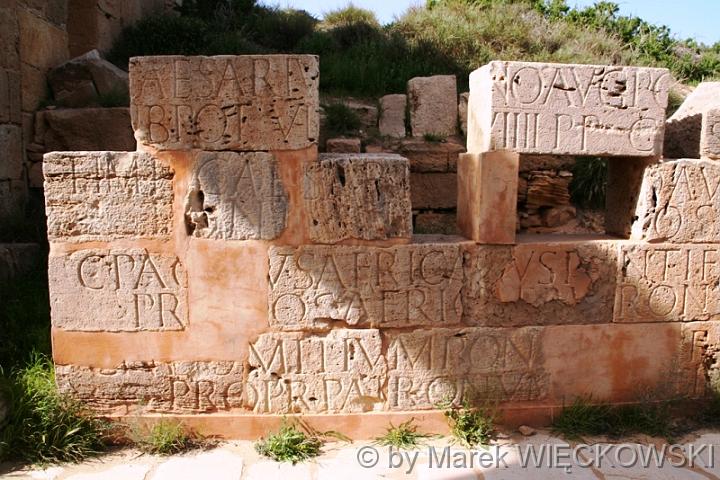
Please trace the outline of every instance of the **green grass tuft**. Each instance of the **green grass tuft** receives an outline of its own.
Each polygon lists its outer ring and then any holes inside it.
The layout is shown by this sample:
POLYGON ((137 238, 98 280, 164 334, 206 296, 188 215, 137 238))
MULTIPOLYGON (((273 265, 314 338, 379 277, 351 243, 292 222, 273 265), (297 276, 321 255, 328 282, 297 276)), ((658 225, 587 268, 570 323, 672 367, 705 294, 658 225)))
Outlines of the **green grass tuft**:
POLYGON ((451 407, 447 409, 444 414, 450 426, 453 437, 458 440, 461 444, 469 448, 481 445, 487 445, 491 439, 494 431, 495 417, 487 408, 474 408, 465 403, 460 407, 451 407))
POLYGON ((180 422, 169 420, 161 420, 148 428, 136 426, 131 431, 131 441, 142 451, 149 454, 166 455, 172 455, 198 447, 202 444, 202 438, 186 430, 185 426, 180 422))
POLYGON ((559 433, 569 439, 578 439, 585 435, 606 435, 614 437, 619 437, 630 434, 640 433, 660 437, 669 437, 671 429, 670 415, 668 405, 661 403, 647 403, 628 405, 612 405, 600 403, 592 403, 590 399, 578 398, 570 405, 565 407, 553 423, 552 428, 554 432, 559 433))
POLYGON ((10 404, 10 412, 7 424, 0 435, 0 459, 20 460, 35 463, 76 462, 99 453, 104 449, 104 436, 108 429, 107 424, 97 419, 79 403, 68 397, 59 394, 56 389, 53 366, 50 360, 42 355, 34 355, 32 360, 26 367, 16 370, 3 380, 3 390, 10 404))
POLYGON ((414 423, 414 418, 411 419, 396 426, 391 423, 385 434, 376 438, 374 443, 381 446, 390 446, 407 450, 416 448, 427 439, 435 435, 417 432, 417 427, 414 423))
POLYGON ((299 422, 295 422, 284 419, 279 431, 259 440, 255 444, 255 449, 259 454, 272 459, 278 462, 288 462, 295 464, 319 456, 322 452, 322 447, 324 442, 320 434, 311 430, 299 422))

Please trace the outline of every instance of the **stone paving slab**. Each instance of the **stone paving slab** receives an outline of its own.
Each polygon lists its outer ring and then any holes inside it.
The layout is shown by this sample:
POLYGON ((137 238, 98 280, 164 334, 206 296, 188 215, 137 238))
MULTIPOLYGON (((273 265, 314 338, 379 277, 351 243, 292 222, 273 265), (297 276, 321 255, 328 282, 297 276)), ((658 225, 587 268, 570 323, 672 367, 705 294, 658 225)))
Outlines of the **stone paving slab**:
POLYGON ((671 460, 658 467, 652 457, 646 468, 639 462, 629 467, 637 449, 662 448, 662 441, 644 436, 612 441, 602 438, 587 438, 579 442, 570 442, 541 431, 530 437, 501 435, 489 446, 472 450, 464 448, 446 437, 433 438, 414 450, 400 451, 366 442, 347 443, 339 442, 326 444, 320 457, 300 464, 278 463, 260 456, 249 441, 236 441, 224 443, 210 450, 196 451, 170 457, 146 455, 131 449, 125 449, 77 464, 66 464, 44 468, 27 468, 8 472, 8 466, 0 464, 0 479, 63 480, 180 480, 184 479, 241 480, 284 480, 288 479, 333 480, 340 476, 345 480, 373 478, 430 480, 491 479, 602 479, 718 479, 720 475, 718 452, 720 448, 720 432, 703 432, 691 435, 677 443, 684 447, 714 446, 714 454, 706 449, 696 456, 694 465, 672 465, 683 458, 670 454, 671 460), (555 462, 548 463, 547 455, 553 449, 569 452, 581 447, 579 457, 555 457, 555 462), (594 457, 590 449, 605 451, 600 464, 586 465, 594 457), (534 459, 526 454, 529 447, 534 447, 539 455, 534 459))

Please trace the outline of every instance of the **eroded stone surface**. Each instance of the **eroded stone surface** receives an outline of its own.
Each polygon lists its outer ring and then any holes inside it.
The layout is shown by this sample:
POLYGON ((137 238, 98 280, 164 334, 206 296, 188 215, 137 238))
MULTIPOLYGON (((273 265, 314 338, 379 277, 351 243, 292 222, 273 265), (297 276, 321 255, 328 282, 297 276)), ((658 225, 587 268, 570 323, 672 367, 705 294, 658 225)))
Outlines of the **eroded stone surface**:
POLYGON ((488 246, 477 245, 467 249, 465 264, 464 321, 469 324, 495 326, 607 323, 612 321, 612 307, 615 291, 614 277, 617 263, 614 242, 591 242, 520 244, 512 247, 488 246))
POLYGON ((193 175, 189 187, 185 205, 186 219, 189 231, 195 236, 205 238, 242 240, 249 239, 273 239, 279 236, 285 228, 288 205, 287 194, 278 176, 277 162, 272 154, 265 152, 237 153, 233 152, 202 152, 195 156, 193 175))
POLYGON ((720 109, 717 108, 709 110, 703 115, 702 122, 700 142, 700 155, 702 158, 715 159, 720 159, 720 109))
POLYGON ((323 336, 292 332, 263 334, 251 345, 249 363, 251 369, 246 387, 248 403, 256 412, 264 413, 299 412, 362 412, 382 409, 384 405, 384 390, 387 368, 382 351, 382 343, 379 330, 334 330, 323 336))
POLYGON ((318 77, 318 57, 310 55, 249 55, 245 56, 185 57, 181 56, 137 57, 130 60, 130 86, 132 122, 137 142, 161 149, 178 149, 195 148, 205 150, 279 150, 302 149, 317 142, 319 124, 318 77))
POLYGON ((463 286, 461 243, 428 243, 398 246, 389 248, 328 246, 274 247, 270 249, 270 276, 269 313, 271 326, 285 330, 328 329, 335 320, 354 326, 402 327, 415 325, 442 326, 460 323, 462 312, 460 293, 463 286))
POLYGON ((464 399, 498 401, 521 401, 542 399, 547 395, 548 379, 542 365, 541 329, 536 327, 526 327, 518 329, 478 328, 451 329, 441 328, 388 335, 388 405, 390 409, 406 410, 435 408, 443 402, 462 403, 464 399))
POLYGON ((457 133, 458 104, 456 79, 454 75, 438 75, 429 77, 416 77, 409 80, 407 85, 410 123, 412 135, 421 137, 426 134, 445 136, 453 135, 457 133))
POLYGON ((173 187, 174 172, 169 166, 146 153, 126 152, 55 152, 44 155, 45 197, 48 226, 48 237, 52 240, 104 240, 137 237, 168 237, 172 231, 173 187))
POLYGON ((494 61, 471 73, 468 127, 468 151, 472 153, 508 149, 523 153, 610 156, 651 156, 661 154, 662 148, 667 94, 671 79, 667 69, 632 67, 552 64, 494 61))
POLYGON ((646 168, 635 215, 637 219, 633 224, 632 233, 633 238, 653 242, 689 243, 714 243, 720 241, 720 166, 715 161, 682 159, 655 164, 646 168))
POLYGON ((378 124, 380 135, 398 138, 403 138, 406 134, 405 118, 407 103, 407 95, 401 94, 391 94, 381 97, 379 101, 380 107, 379 124, 378 124))
POLYGON ((184 267, 176 257, 171 255, 150 253, 142 249, 126 249, 115 248, 80 250, 70 254, 49 256, 50 300, 53 326, 64 330, 97 331, 183 330, 188 322, 188 308, 186 294, 187 279, 184 267))
POLYGON ((319 160, 311 164, 305 169, 303 182, 304 200, 308 218, 308 226, 311 240, 318 243, 334 243, 347 239, 380 240, 395 238, 409 238, 412 233, 409 172, 408 161, 399 155, 387 154, 321 154, 319 160))
POLYGON ((703 118, 709 110, 719 108, 718 95, 720 91, 720 82, 701 82, 685 99, 678 109, 666 122, 664 140, 664 157, 672 159, 687 158, 699 158, 703 118))
POLYGON ((55 373, 59 391, 73 396, 94 410, 107 413, 137 407, 148 413, 197 413, 227 410, 243 407, 244 368, 242 362, 223 361, 205 362, 181 362, 164 363, 152 362, 125 362, 116 368, 104 369, 71 365, 56 365, 55 373))
POLYGON ((720 318, 720 286, 720 249, 716 245, 634 244, 622 244, 620 247, 618 267, 617 290, 615 297, 614 322, 690 321, 715 320, 720 318))

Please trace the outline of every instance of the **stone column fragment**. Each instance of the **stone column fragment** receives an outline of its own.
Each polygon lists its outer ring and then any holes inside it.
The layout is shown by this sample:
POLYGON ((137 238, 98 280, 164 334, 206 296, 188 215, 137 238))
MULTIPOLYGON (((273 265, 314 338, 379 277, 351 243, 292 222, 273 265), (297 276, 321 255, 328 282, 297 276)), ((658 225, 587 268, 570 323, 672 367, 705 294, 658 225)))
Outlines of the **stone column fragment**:
POLYGON ((468 152, 482 152, 500 150, 513 150, 521 153, 608 156, 652 156, 661 154, 668 90, 671 78, 667 69, 632 67, 534 63, 494 61, 471 73, 468 126, 468 152))
POLYGON ((318 58, 312 55, 249 55, 243 56, 186 57, 182 56, 135 57, 130 60, 130 90, 132 123, 138 143, 162 150, 178 150, 185 149, 254 151, 303 149, 317 143, 319 125, 318 58))
POLYGON ((461 154, 458 163, 458 198, 457 211, 458 225, 462 234, 466 237, 480 243, 497 244, 511 244, 515 242, 518 174, 519 164, 519 154, 505 151, 480 154, 461 154))

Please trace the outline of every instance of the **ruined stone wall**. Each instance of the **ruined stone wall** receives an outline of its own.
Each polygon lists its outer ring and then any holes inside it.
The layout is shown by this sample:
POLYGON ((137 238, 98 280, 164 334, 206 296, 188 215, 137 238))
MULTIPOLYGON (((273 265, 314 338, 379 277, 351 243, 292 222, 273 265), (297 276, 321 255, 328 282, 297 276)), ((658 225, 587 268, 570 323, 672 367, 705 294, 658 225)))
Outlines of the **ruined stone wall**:
MULTIPOLYGON (((614 402, 632 401, 649 390, 656 399, 704 396, 717 340, 717 286, 720 281, 720 260, 711 227, 699 232, 694 217, 714 218, 720 176, 712 164, 691 160, 658 163, 667 91, 661 69, 522 64, 542 77, 556 76, 541 93, 552 107, 532 106, 540 115, 560 109, 560 101, 574 107, 572 118, 595 119, 564 131, 566 145, 584 144, 586 154, 614 154, 619 169, 654 162, 641 176, 636 192, 621 191, 613 204, 626 210, 632 238, 515 236, 520 153, 496 148, 492 117, 473 119, 468 129, 490 128, 490 142, 460 157, 457 166, 459 227, 464 236, 412 235, 412 160, 394 154, 318 154, 318 59, 312 55, 227 57, 142 57, 130 62, 131 114, 139 152, 58 152, 45 155, 44 170, 50 243, 49 273, 54 355, 59 388, 105 414, 181 414, 201 428, 208 419, 223 418, 222 433, 251 435, 270 414, 332 414, 333 428, 352 435, 359 422, 377 422, 379 412, 413 415, 436 411, 441 402, 491 401, 541 423, 578 395, 614 402), (609 138, 637 135, 629 126, 640 121, 645 137, 641 156, 625 158, 636 143, 608 145, 609 138), (708 188, 697 190, 683 185, 686 176, 708 188), (660 216, 658 202, 676 208, 660 216)), ((494 74, 472 88, 469 112, 505 108, 494 92, 513 77, 494 74), (474 104, 475 95, 492 103, 474 104)), ((511 93, 529 105, 539 86, 523 80, 526 89, 511 93)), ((555 154, 540 141, 529 154, 555 154)))

